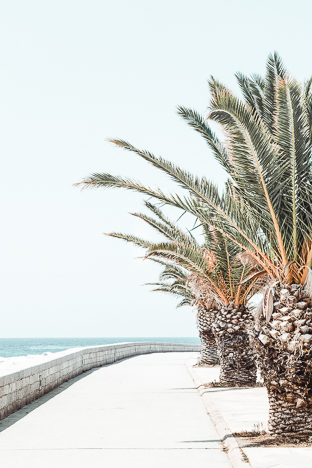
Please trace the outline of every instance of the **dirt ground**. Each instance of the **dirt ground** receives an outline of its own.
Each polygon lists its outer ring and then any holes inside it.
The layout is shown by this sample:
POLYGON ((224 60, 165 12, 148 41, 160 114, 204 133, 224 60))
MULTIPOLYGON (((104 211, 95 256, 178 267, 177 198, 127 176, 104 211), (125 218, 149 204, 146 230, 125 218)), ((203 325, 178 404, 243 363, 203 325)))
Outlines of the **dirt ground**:
POLYGON ((280 436, 278 437, 269 435, 264 430, 259 433, 243 431, 242 432, 234 433, 233 434, 241 448, 248 447, 259 447, 263 446, 278 447, 312 447, 312 435, 302 435, 294 434, 293 436, 290 434, 286 436, 280 436))
POLYGON ((193 365, 192 367, 197 368, 207 368, 216 367, 220 367, 220 365, 218 361, 215 361, 217 362, 213 365, 209 364, 198 363, 193 365))
MULTIPOLYGON (((204 384, 204 387, 209 388, 217 387, 230 388, 229 385, 225 385, 218 382, 214 381, 209 383, 204 384)), ((247 388, 256 387, 262 387, 265 385, 261 382, 258 382, 254 385, 246 385, 247 388)), ((232 387, 242 388, 245 387, 241 384, 234 384, 236 385, 232 385, 232 387)))

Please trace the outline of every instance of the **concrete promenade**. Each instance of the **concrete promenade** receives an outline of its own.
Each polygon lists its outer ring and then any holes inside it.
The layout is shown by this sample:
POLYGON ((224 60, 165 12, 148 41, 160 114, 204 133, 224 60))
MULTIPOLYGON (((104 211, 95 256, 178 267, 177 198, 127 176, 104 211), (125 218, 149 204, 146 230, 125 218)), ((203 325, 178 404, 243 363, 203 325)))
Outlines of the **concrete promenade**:
POLYGON ((71 379, 89 370, 116 362, 123 359, 143 354, 162 352, 199 352, 200 346, 196 345, 173 343, 141 342, 126 342, 113 344, 70 349, 51 356, 37 356, 37 362, 33 366, 26 357, 16 364, 10 359, 11 365, 3 367, 3 361, 0 362, 0 421, 24 406, 41 397, 71 379))
POLYGON ((87 468, 108 466, 112 468, 160 468, 188 468, 192 466, 199 468, 230 468, 231 464, 222 449, 219 437, 212 422, 206 412, 203 402, 185 365, 186 360, 197 356, 197 353, 175 353, 171 352, 138 356, 90 371, 77 377, 15 413, 0 422, 0 455, 1 465, 7 468, 39 467, 50 468, 57 466, 61 468, 87 468))

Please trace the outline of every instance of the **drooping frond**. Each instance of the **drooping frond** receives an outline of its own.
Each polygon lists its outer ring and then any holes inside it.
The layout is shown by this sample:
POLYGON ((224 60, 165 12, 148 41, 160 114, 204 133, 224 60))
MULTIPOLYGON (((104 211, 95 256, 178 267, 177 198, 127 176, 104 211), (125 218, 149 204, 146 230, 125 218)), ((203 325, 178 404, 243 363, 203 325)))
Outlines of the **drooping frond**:
POLYGON ((180 298, 182 297, 182 300, 178 303, 177 308, 187 305, 194 305, 194 296, 188 284, 189 273, 184 269, 180 267, 175 264, 162 260, 150 258, 154 261, 161 264, 165 267, 164 268, 159 277, 159 281, 155 283, 145 283, 148 285, 155 286, 155 290, 154 288, 153 291, 164 292, 180 298))
POLYGON ((185 288, 185 290, 178 290, 170 285, 168 285, 164 283, 155 283, 155 286, 159 285, 152 291, 159 292, 164 292, 168 293, 177 297, 182 297, 182 300, 177 304, 176 308, 180 308, 184 306, 193 306, 193 297, 191 292, 189 289, 185 288))
POLYGON ((118 238, 126 241, 127 242, 146 249, 153 247, 153 243, 143 239, 134 236, 121 233, 113 232, 105 235, 112 237, 118 238))
POLYGON ((208 124, 202 116, 194 110, 179 106, 178 109, 178 114, 182 116, 185 121, 200 134, 205 140, 212 151, 216 159, 226 171, 227 173, 231 173, 232 168, 230 162, 230 156, 227 150, 223 144, 219 140, 208 124))
MULTIPOLYGON (((190 277, 196 278, 196 285, 201 284, 202 290, 201 294, 206 298, 201 300, 206 306, 215 300, 227 304, 234 300, 238 303, 243 300, 243 295, 251 283, 247 280, 246 285, 242 286, 241 281, 251 270, 255 270, 254 265, 250 266, 240 260, 238 255, 242 252, 238 245, 232 242, 220 232, 212 227, 204 229, 204 244, 199 245, 195 238, 188 233, 184 232, 165 216, 160 209, 148 203, 148 208, 157 215, 157 219, 144 215, 139 215, 140 219, 152 226, 155 230, 165 236, 170 241, 157 243, 152 243, 133 236, 113 233, 112 237, 117 237, 145 248, 145 258, 153 260, 163 264, 165 268, 160 278, 161 281, 173 279, 176 286, 190 277)), ((199 300, 194 289, 193 294, 195 302, 199 300)))
POLYGON ((165 266, 164 270, 162 272, 159 277, 161 281, 172 279, 179 281, 185 281, 188 279, 189 273, 188 273, 183 269, 174 264, 168 263, 165 266))
POLYGON ((195 239, 190 233, 186 234, 175 224, 165 217, 161 210, 154 205, 149 202, 145 202, 147 208, 152 211, 156 215, 158 219, 152 217, 142 213, 132 213, 132 215, 139 218, 143 220, 161 234, 167 238, 174 242, 183 242, 192 245, 197 246, 197 243, 195 239))
POLYGON ((228 200, 220 195, 216 186, 204 178, 200 179, 178 169, 177 172, 181 175, 180 180, 182 186, 182 179, 187 180, 185 187, 192 193, 190 197, 170 194, 166 195, 160 189, 152 189, 130 179, 109 175, 111 174, 94 174, 90 177, 77 185, 83 184, 83 187, 115 187, 124 188, 140 192, 157 199, 165 203, 178 208, 193 215, 200 220, 201 224, 207 224, 212 226, 249 253, 257 259, 263 268, 267 269, 269 275, 272 273, 272 266, 270 261, 268 261, 266 256, 257 245, 257 233, 253 233, 250 237, 245 232, 245 225, 246 218, 231 219, 231 215, 226 213, 231 211, 231 207, 228 200), (236 225, 237 221, 244 226, 236 225))

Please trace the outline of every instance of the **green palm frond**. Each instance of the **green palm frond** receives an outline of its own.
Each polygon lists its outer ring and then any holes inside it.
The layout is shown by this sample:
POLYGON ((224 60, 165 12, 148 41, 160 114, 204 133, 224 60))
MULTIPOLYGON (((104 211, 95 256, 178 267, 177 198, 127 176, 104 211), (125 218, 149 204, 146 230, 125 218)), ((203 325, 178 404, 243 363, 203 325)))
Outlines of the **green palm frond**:
POLYGON ((249 105, 253 112, 263 118, 264 112, 263 100, 264 98, 264 82, 259 75, 255 75, 252 77, 248 77, 240 73, 236 73, 236 77, 246 102, 249 105))
POLYGON ((158 282, 156 283, 147 283, 147 285, 156 286, 152 291, 155 292, 164 292, 168 294, 172 295, 176 297, 182 297, 182 301, 179 302, 176 307, 179 308, 183 306, 191 306, 193 302, 193 296, 189 288, 185 287, 181 287, 179 288, 169 283, 162 282, 158 282))
POLYGON ((155 286, 155 290, 154 288, 153 291, 160 292, 164 292, 175 296, 181 298, 182 296, 182 301, 178 303, 177 308, 186 305, 193 305, 194 300, 194 296, 188 284, 189 273, 175 264, 172 264, 161 260, 159 261, 156 259, 151 259, 164 265, 164 268, 160 275, 158 282, 152 283, 145 283, 148 285, 155 286))
POLYGON ((142 213, 132 213, 132 215, 139 218, 143 220, 152 227, 160 233, 169 239, 174 242, 183 242, 186 244, 197 246, 197 243, 193 235, 189 233, 185 234, 177 225, 172 222, 166 217, 164 215, 159 208, 149 202, 145 202, 147 208, 151 210, 161 221, 146 215, 142 213))
POLYGON ((269 133, 273 134, 275 125, 274 118, 276 114, 277 107, 276 100, 276 86, 278 77, 284 79, 287 72, 285 68, 279 55, 275 52, 274 54, 270 54, 267 61, 267 66, 266 75, 264 79, 265 84, 264 89, 264 98, 263 102, 264 108, 263 122, 264 122, 269 133))
POLYGON ((221 165, 227 173, 231 173, 232 169, 230 162, 230 157, 227 150, 217 137, 203 117, 198 113, 194 110, 182 106, 178 106, 178 114, 182 116, 182 118, 204 138, 209 147, 212 151, 216 159, 221 165))
POLYGON ((129 243, 131 243, 137 246, 147 249, 151 248, 154 244, 153 243, 143 239, 134 236, 121 233, 113 232, 111 233, 107 233, 106 235, 111 237, 118 238, 124 240, 129 243))
POLYGON ((183 269, 174 264, 168 263, 167 263, 159 278, 162 281, 170 279, 173 279, 177 281, 181 281, 186 282, 188 278, 189 274, 183 269))
POLYGON ((277 86, 277 99, 278 105, 276 117, 276 140, 281 152, 279 152, 281 164, 287 168, 283 175, 286 180, 283 192, 283 199, 280 203, 280 211, 285 220, 291 214, 293 222, 285 223, 284 229, 288 239, 293 239, 289 246, 294 253, 294 259, 297 260, 298 253, 297 248, 302 243, 302 235, 304 232, 306 223, 311 224, 311 213, 310 219, 306 219, 306 205, 311 199, 311 163, 309 139, 309 134, 310 130, 305 120, 302 105, 301 90, 299 85, 292 78, 286 78, 285 80, 279 79, 277 86), (300 226, 300 222, 304 224, 300 226), (301 239, 297 239, 299 235, 301 239))
POLYGON ((304 115, 306 122, 307 127, 308 125, 309 131, 309 143, 311 146, 312 142, 312 89, 312 77, 310 77, 304 84, 302 96, 302 106, 304 110, 304 115))

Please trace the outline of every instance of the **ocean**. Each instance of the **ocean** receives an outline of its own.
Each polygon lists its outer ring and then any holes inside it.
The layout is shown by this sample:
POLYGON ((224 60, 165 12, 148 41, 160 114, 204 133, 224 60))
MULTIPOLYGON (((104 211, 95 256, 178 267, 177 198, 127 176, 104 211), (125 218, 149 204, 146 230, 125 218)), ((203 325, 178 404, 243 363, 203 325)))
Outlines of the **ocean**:
POLYGON ((0 338, 0 357, 9 357, 35 355, 39 355, 48 352, 54 353, 77 347, 84 347, 126 342, 138 342, 149 341, 175 343, 200 344, 199 337, 135 337, 115 337, 113 338, 0 338))

